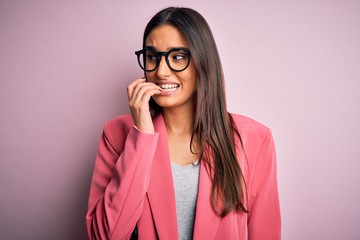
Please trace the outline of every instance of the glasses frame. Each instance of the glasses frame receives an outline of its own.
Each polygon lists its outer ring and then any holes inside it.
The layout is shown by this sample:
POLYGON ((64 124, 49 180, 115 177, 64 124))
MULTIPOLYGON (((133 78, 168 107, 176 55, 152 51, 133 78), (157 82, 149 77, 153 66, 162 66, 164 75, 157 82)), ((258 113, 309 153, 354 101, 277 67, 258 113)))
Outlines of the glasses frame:
MULTIPOLYGON (((189 66, 191 57, 191 53, 189 49, 180 47, 178 48, 174 48, 170 49, 168 52, 160 52, 151 47, 147 47, 144 49, 142 49, 135 52, 135 53, 137 56, 138 63, 141 69, 142 69, 147 72, 151 72, 157 69, 161 61, 161 57, 164 56, 168 67, 173 71, 175 72, 179 72, 183 71, 189 66), (187 65, 181 70, 177 70, 172 67, 169 61, 168 57, 173 51, 183 51, 187 54, 189 59, 187 65), (142 66, 140 57, 142 53, 144 58, 145 58, 145 52, 148 50, 153 51, 157 56, 157 63, 153 70, 146 70, 145 67, 142 66)), ((144 61, 143 60, 145 66, 145 60, 144 61)))

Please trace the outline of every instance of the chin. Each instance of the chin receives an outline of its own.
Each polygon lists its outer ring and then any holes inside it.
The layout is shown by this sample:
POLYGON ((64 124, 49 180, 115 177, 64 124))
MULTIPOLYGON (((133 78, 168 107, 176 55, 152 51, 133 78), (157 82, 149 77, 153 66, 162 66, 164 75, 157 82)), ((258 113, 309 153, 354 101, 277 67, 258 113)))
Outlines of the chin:
POLYGON ((163 101, 165 100, 154 99, 157 105, 158 105, 163 108, 171 108, 176 106, 176 104, 170 101, 167 100, 163 101))

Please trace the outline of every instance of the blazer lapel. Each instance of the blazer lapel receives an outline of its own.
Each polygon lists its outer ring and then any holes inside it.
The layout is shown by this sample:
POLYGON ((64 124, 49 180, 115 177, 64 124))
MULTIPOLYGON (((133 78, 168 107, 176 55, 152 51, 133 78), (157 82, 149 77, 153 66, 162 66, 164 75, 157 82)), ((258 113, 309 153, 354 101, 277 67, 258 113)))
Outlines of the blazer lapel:
POLYGON ((220 217, 214 213, 211 207, 210 201, 211 185, 211 181, 208 174, 204 161, 201 161, 200 172, 198 196, 196 208, 196 212, 195 223, 194 228, 193 239, 214 239, 220 222, 220 217))
MULTIPOLYGON (((159 134, 159 138, 157 147, 154 158, 151 177, 147 194, 159 239, 178 239, 178 231, 176 209, 175 194, 170 162, 166 128, 162 115, 158 115, 153 121, 155 129, 159 134)), ((209 177, 205 166, 205 162, 201 160, 198 194, 194 227, 193 239, 214 239, 220 222, 220 217, 213 212, 210 203, 211 181, 209 177)))
POLYGON ((162 115, 159 115, 153 120, 155 131, 159 133, 158 145, 154 157, 154 161, 153 161, 151 177, 147 193, 156 228, 159 239, 178 239, 178 233, 176 209, 175 197, 173 181, 170 162, 166 128, 162 115))

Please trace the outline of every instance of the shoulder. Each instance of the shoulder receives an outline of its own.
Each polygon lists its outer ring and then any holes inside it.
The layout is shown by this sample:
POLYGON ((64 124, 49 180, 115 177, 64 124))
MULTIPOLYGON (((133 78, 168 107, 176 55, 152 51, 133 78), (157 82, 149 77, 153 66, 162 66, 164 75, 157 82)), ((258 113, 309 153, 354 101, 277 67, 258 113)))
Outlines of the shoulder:
POLYGON ((133 122, 132 117, 130 114, 124 114, 126 115, 121 115, 113 118, 106 122, 104 126, 104 133, 106 137, 110 140, 120 141, 118 139, 122 139, 128 135, 133 126, 133 122))
POLYGON ((105 123, 104 128, 105 130, 120 131, 130 131, 131 127, 132 129, 133 123, 132 116, 129 114, 124 114, 126 115, 121 115, 113 118, 109 120, 105 123))
POLYGON ((240 132, 246 135, 247 134, 254 134, 262 136, 262 135, 266 136, 269 133, 270 129, 266 126, 259 122, 253 119, 242 115, 236 114, 231 114, 231 115, 236 126, 239 132, 240 132))
POLYGON ((232 114, 233 119, 240 135, 240 139, 236 138, 235 142, 237 146, 242 146, 240 147, 245 154, 245 158, 241 158, 241 163, 245 170, 247 177, 247 181, 250 183, 254 177, 260 178, 263 176, 276 171, 276 153, 275 146, 271 131, 268 127, 250 118, 244 116, 232 114), (242 161, 246 159, 243 163, 242 161))
POLYGON ((261 146, 264 142, 267 139, 272 138, 271 134, 271 130, 266 126, 259 122, 251 118, 242 115, 236 114, 231 114, 232 117, 236 127, 240 135, 242 141, 245 147, 256 148, 256 146, 261 147, 261 146))
POLYGON ((124 115, 120 115, 113 118, 109 120, 105 123, 105 127, 112 128, 112 129, 115 128, 115 129, 118 128, 131 129, 132 125, 133 127, 133 122, 132 117, 130 114, 126 114, 124 115))

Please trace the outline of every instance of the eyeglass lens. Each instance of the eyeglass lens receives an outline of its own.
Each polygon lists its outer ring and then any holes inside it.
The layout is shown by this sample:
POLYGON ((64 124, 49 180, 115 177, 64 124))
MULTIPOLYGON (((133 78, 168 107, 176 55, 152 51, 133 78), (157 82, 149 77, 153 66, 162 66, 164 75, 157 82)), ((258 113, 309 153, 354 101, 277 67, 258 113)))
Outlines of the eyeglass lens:
POLYGON ((161 58, 161 55, 165 55, 166 57, 166 62, 170 68, 171 69, 177 71, 183 71, 188 66, 190 58, 189 57, 186 51, 179 49, 175 49, 170 51, 166 53, 161 54, 156 51, 151 49, 147 49, 140 53, 138 57, 139 61, 139 63, 143 69, 147 71, 151 71, 155 70, 158 66, 160 62, 161 58))

